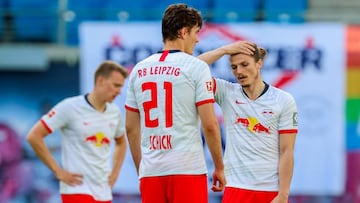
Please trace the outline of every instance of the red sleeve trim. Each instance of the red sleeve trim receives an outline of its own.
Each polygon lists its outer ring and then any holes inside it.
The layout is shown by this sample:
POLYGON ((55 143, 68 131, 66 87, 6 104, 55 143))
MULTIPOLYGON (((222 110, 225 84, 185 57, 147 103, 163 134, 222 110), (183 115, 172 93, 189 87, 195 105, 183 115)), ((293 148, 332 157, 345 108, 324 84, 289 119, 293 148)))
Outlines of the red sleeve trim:
POLYGON ((210 99, 206 100, 200 101, 196 103, 196 106, 198 106, 209 103, 213 103, 216 101, 213 99, 210 99))
POLYGON ((215 95, 216 91, 216 87, 217 89, 216 82, 216 81, 214 77, 212 77, 213 83, 213 92, 215 95))
POLYGON ((50 133, 54 132, 51 130, 51 129, 42 118, 40 121, 48 131, 50 133))
POLYGON ((278 131, 280 135, 281 134, 296 133, 299 131, 296 129, 288 129, 286 130, 280 130, 278 131))
POLYGON ((137 112, 139 113, 140 111, 138 109, 125 105, 125 109, 130 111, 137 112))

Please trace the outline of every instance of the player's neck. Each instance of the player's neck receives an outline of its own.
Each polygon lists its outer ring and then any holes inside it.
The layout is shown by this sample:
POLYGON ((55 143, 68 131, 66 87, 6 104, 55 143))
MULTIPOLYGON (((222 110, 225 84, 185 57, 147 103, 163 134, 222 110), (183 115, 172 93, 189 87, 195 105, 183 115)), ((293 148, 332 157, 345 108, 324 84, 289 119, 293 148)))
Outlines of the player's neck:
POLYGON ((247 87, 243 88, 243 90, 247 97, 251 100, 255 100, 263 94, 265 90, 266 86, 266 85, 262 80, 258 82, 251 85, 247 87))
POLYGON ((185 47, 184 49, 184 46, 182 42, 178 40, 173 40, 175 41, 166 41, 164 44, 163 50, 177 50, 184 51, 185 47))
POLYGON ((96 92, 92 92, 87 95, 87 97, 88 101, 92 107, 96 110, 100 112, 104 112, 106 107, 106 102, 104 102, 104 101, 100 99, 101 98, 94 93, 96 92))

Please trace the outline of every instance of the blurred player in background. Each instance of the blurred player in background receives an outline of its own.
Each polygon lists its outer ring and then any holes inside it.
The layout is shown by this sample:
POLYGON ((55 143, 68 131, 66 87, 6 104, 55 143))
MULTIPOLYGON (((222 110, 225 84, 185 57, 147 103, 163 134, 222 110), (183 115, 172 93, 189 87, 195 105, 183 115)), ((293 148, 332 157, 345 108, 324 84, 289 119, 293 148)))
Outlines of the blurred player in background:
POLYGON ((222 203, 288 203, 290 185, 293 173, 294 155, 294 145, 297 132, 297 107, 293 96, 286 92, 270 85, 263 81, 261 75, 261 69, 267 51, 253 43, 239 41, 200 55, 199 58, 211 64, 225 54, 230 55, 231 71, 239 83, 233 83, 220 79, 214 79, 214 87, 215 99, 223 111, 226 136, 226 141, 224 157, 226 184, 222 203))
POLYGON ((137 64, 130 75, 128 91, 126 102, 126 129, 130 148, 134 162, 140 178, 140 190, 143 203, 183 203, 187 202, 208 203, 207 169, 205 161, 203 145, 200 129, 200 119, 206 142, 214 163, 213 183, 212 190, 217 191, 222 191, 225 184, 220 131, 216 116, 213 108, 214 98, 212 90, 212 80, 209 67, 206 63, 192 56, 194 47, 198 41, 198 34, 203 22, 200 13, 195 9, 183 4, 173 4, 167 8, 162 19, 162 32, 164 45, 163 50, 150 56, 137 64))
POLYGON ((16 131, 9 125, 5 123, 0 122, 0 202, 26 201, 20 197, 28 195, 32 192, 31 188, 32 188, 34 181, 32 175, 31 164, 27 161, 23 161, 23 151, 20 137, 16 131))
POLYGON ((115 62, 109 61, 105 61, 97 68, 94 78, 95 85, 93 91, 88 94, 67 98, 60 102, 38 121, 29 132, 27 136, 28 141, 37 155, 55 175, 60 182, 60 192, 63 203, 72 203, 76 202, 87 203, 108 203, 112 201, 112 187, 116 181, 126 153, 126 140, 124 134, 125 129, 121 116, 120 110, 116 105, 112 103, 116 96, 120 94, 126 78, 128 74, 127 70, 115 62), (62 166, 59 165, 50 152, 44 141, 46 136, 59 128, 62 133, 62 166), (111 140, 115 140, 115 144, 112 165, 110 169, 111 154, 110 144, 111 140))

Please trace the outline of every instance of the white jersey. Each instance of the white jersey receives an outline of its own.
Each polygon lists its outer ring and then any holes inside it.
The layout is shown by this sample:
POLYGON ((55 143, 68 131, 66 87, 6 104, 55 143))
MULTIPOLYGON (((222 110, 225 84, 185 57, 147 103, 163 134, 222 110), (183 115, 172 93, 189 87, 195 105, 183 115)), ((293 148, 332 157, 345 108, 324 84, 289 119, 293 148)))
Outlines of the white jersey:
POLYGON ((106 103, 106 110, 102 113, 95 110, 87 100, 85 96, 83 95, 65 99, 59 103, 47 114, 42 117, 41 121, 50 132, 60 129, 62 133, 62 164, 63 168, 73 173, 78 173, 83 175, 83 184, 78 186, 70 186, 60 181, 60 194, 88 194, 93 196, 97 201, 107 201, 112 199, 112 192, 108 182, 108 178, 111 170, 110 165, 110 141, 124 135, 124 126, 121 117, 120 109, 114 104, 106 103))
POLYGON ((236 83, 232 83, 221 79, 216 79, 214 84, 215 100, 221 107, 224 117, 226 140, 226 144, 224 156, 225 174, 227 182, 227 186, 252 190, 269 191, 278 191, 279 183, 278 171, 279 155, 279 135, 286 133, 297 133, 297 107, 294 99, 290 94, 272 86, 268 86, 260 97, 253 101, 246 96, 240 84, 236 83))
POLYGON ((125 108, 131 111, 139 112, 141 120, 141 143, 142 157, 139 169, 139 177, 156 176, 161 176, 175 174, 207 174, 207 170, 205 160, 203 148, 203 144, 200 132, 200 122, 197 110, 197 106, 207 103, 214 103, 214 99, 212 87, 212 79, 208 65, 204 62, 188 54, 178 51, 165 51, 153 55, 147 58, 136 65, 132 71, 129 78, 128 90, 125 108))

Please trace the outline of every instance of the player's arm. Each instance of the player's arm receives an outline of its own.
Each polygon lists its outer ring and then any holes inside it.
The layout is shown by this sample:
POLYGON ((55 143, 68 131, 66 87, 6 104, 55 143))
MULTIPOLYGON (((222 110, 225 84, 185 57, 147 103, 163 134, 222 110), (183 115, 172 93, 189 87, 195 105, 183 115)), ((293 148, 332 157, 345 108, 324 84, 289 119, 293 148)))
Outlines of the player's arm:
POLYGON ((127 109, 126 110, 126 132, 129 144, 130 149, 135 166, 138 174, 139 174, 139 167, 141 159, 141 134, 140 117, 140 113, 138 112, 131 111, 127 109))
POLYGON ((51 154, 50 150, 49 149, 46 145, 44 141, 45 137, 49 134, 49 132, 44 125, 39 120, 32 128, 29 132, 26 138, 29 143, 36 154, 39 158, 55 175, 58 179, 70 185, 77 185, 82 184, 82 175, 78 174, 70 173, 61 168, 57 162, 51 154))
POLYGON ((280 142, 279 167, 279 192, 277 196, 272 202, 282 202, 287 203, 288 197, 289 197, 291 180, 293 175, 294 155, 294 146, 296 137, 296 133, 287 133, 283 134, 279 135, 280 142))
POLYGON ((206 142, 212 157, 214 164, 215 170, 213 176, 213 182, 212 191, 222 191, 226 183, 224 173, 224 166, 222 156, 222 151, 221 138, 220 129, 214 110, 213 103, 202 104, 202 105, 198 106, 198 110, 202 125, 202 127, 206 142))
POLYGON ((121 168, 125 157, 127 144, 126 143, 125 135, 123 135, 115 139, 115 144, 113 158, 112 166, 112 170, 109 177, 109 184, 112 188, 115 183, 117 179, 121 168))
POLYGON ((199 59, 204 61, 209 65, 210 65, 220 58, 225 55, 230 55, 238 53, 249 54, 247 55, 252 55, 255 50, 254 45, 253 43, 246 41, 236 41, 236 42, 222 46, 218 48, 204 53, 198 56, 199 59))

